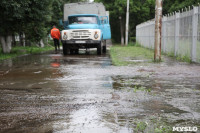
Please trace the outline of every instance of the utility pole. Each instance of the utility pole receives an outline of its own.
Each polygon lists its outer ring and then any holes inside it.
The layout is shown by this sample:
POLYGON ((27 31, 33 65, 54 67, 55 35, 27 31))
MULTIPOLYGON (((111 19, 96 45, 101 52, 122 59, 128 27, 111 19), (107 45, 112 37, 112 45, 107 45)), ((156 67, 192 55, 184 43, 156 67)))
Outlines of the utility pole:
POLYGON ((122 21, 122 17, 120 15, 119 18, 120 22, 120 26, 121 38, 121 44, 123 47, 124 43, 124 30, 123 26, 124 26, 122 21))
POLYGON ((155 46, 154 50, 155 48, 154 55, 154 61, 159 62, 161 61, 161 42, 162 38, 161 34, 162 26, 162 0, 156 0, 156 4, 154 5, 156 5, 155 10, 155 46))
POLYGON ((126 19, 126 36, 125 45, 128 45, 128 38, 129 24, 129 0, 127 0, 127 6, 126 19))

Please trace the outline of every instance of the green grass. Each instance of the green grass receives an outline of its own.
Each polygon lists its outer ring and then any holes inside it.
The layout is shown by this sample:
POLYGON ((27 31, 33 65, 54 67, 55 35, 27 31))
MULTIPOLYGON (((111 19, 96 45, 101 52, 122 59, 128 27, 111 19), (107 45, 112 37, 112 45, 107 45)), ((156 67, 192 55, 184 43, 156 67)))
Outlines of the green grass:
POLYGON ((133 60, 142 60, 146 61, 151 62, 153 61, 154 53, 153 51, 145 48, 140 47, 136 45, 132 45, 134 44, 126 46, 115 45, 111 47, 110 52, 111 57, 112 61, 112 64, 116 66, 126 66, 131 64, 135 64, 139 62, 130 61, 133 60))
POLYGON ((191 63, 192 61, 190 57, 186 55, 184 56, 179 55, 179 56, 176 57, 177 60, 185 62, 191 63))
POLYGON ((47 46, 43 48, 39 47, 34 47, 36 46, 31 47, 27 47, 17 46, 18 47, 13 47, 11 51, 11 53, 7 54, 5 54, 3 53, 1 47, 0 50, 0 60, 2 60, 16 57, 21 55, 30 54, 36 54, 46 51, 53 50, 54 48, 50 46, 47 46))
POLYGON ((147 89, 146 87, 142 86, 137 86, 135 85, 133 89, 133 90, 136 94, 137 91, 144 91, 148 93, 149 92, 151 92, 151 89, 149 88, 147 89))
POLYGON ((148 125, 144 122, 138 122, 136 126, 136 130, 135 131, 139 132, 143 132, 147 126, 148 125))
POLYGON ((164 119, 160 117, 157 117, 153 116, 153 118, 149 118, 146 120, 135 120, 133 123, 134 127, 134 131, 137 132, 141 132, 141 133, 145 132, 156 133, 173 133, 172 129, 172 125, 170 125, 167 123, 166 123, 164 119))

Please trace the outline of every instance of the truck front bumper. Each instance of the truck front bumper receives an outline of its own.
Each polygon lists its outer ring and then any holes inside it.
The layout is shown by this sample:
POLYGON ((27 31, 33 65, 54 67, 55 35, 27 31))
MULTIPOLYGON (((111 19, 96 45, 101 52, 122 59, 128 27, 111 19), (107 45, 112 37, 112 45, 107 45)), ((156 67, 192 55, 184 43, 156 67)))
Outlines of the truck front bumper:
POLYGON ((67 46, 67 47, 72 49, 83 48, 97 48, 97 47, 100 43, 102 41, 98 40, 62 40, 62 44, 67 46))

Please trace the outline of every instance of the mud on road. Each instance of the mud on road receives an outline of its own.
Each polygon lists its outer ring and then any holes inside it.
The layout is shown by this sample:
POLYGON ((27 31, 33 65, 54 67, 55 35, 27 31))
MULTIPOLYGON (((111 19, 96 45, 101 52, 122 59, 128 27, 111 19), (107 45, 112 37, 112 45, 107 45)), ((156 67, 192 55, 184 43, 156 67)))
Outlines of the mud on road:
POLYGON ((158 131, 171 130, 173 126, 187 127, 187 126, 200 128, 200 66, 196 64, 190 64, 178 62, 172 59, 165 57, 164 62, 159 64, 149 63, 138 63, 134 66, 120 67, 112 66, 109 54, 105 55, 99 56, 92 52, 85 54, 84 52, 79 55, 73 55, 65 56, 58 54, 49 53, 40 55, 30 55, 3 61, 0 62, 0 132, 11 133, 17 132, 42 133, 63 133, 67 132, 96 133, 100 132, 109 133, 153 132, 158 131))

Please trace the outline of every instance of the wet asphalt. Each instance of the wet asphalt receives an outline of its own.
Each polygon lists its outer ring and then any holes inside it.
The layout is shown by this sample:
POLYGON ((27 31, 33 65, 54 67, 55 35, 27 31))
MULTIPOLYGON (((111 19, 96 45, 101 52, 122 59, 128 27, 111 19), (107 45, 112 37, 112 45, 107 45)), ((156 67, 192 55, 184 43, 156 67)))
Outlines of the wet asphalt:
MULTIPOLYGON (((164 62, 160 63, 137 63, 132 66, 118 67, 112 65, 109 53, 100 56, 95 54, 97 52, 92 50, 88 52, 82 51, 77 55, 70 55, 64 56, 61 52, 56 54, 52 52, 36 55, 28 55, 2 61, 0 61, 0 132, 5 133, 72 133, 130 133, 137 132, 137 121, 151 122, 152 117, 156 119, 161 119, 171 127, 176 126, 195 126, 200 128, 200 64, 190 64, 176 61, 170 58, 164 57, 164 62)), ((143 131, 148 133, 148 130, 143 131)))

